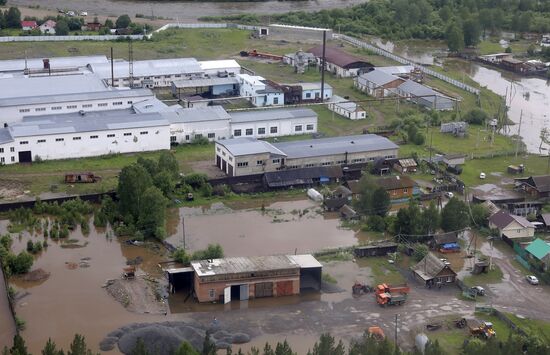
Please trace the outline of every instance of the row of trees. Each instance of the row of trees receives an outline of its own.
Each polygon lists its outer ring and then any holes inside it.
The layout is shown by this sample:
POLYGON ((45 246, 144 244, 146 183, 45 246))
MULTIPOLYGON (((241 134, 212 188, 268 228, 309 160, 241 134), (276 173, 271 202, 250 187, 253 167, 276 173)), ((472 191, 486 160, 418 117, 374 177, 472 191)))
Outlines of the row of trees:
MULTIPOLYGON (((88 347, 86 343, 85 337, 76 333, 73 339, 66 354, 69 355, 93 355, 92 351, 88 347)), ((19 335, 14 335, 13 344, 11 348, 4 346, 2 351, 2 355, 31 355, 26 346, 24 339, 19 335)), ((56 343, 49 338, 41 352, 44 355, 65 355, 64 350, 57 347, 56 343)))
POLYGON ((7 277, 18 274, 23 274, 29 271, 33 264, 34 260, 32 256, 27 251, 22 251, 18 254, 14 254, 11 250, 12 241, 11 236, 8 234, 0 237, 0 262, 3 269, 7 277))

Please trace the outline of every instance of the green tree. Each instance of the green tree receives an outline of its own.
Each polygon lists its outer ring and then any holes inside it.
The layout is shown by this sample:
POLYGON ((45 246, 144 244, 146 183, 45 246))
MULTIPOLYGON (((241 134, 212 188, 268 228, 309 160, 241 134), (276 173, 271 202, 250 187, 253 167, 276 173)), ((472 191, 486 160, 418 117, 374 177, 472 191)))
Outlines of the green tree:
POLYGON ((7 27, 10 28, 21 28, 21 13, 18 8, 14 7, 10 7, 4 15, 5 22, 7 27))
POLYGON ((451 52, 459 52, 463 50, 465 45, 464 42, 464 35, 461 28, 460 28, 454 23, 447 28, 446 34, 446 39, 448 47, 451 52))
POLYGON ((430 341, 426 344, 426 349, 425 347, 424 355, 444 355, 447 353, 440 345, 437 339, 434 342, 430 341))
POLYGON ((137 161, 138 164, 144 167, 151 176, 155 176, 159 171, 159 169, 158 162, 152 159, 145 158, 141 157, 139 157, 137 161))
POLYGON ((169 197, 172 193, 175 187, 175 182, 172 175, 167 171, 162 171, 157 174, 153 177, 154 185, 160 190, 161 190, 164 196, 169 197))
POLYGON ((367 221, 367 225, 369 229, 370 230, 379 232, 383 232, 386 228, 386 224, 384 218, 378 215, 372 215, 368 217, 367 221))
POLYGON ((211 340, 209 332, 207 330, 203 343, 203 347, 201 353, 201 355, 216 355, 216 347, 213 341, 211 340))
POLYGON ((490 215, 490 213, 487 208, 480 204, 475 204, 470 206, 471 212, 471 224, 478 227, 487 226, 488 224, 488 219, 490 215))
POLYGON ((131 20, 129 16, 125 14, 118 17, 115 23, 116 28, 119 29, 126 28, 131 24, 131 20))
POLYGON ((157 187, 151 186, 143 193, 141 206, 139 212, 138 227, 145 237, 155 237, 162 240, 165 236, 164 228, 165 218, 165 214, 167 202, 161 191, 157 187))
POLYGON ((471 18, 463 22, 464 42, 465 46, 475 46, 480 42, 481 30, 479 22, 476 18, 471 18))
POLYGON ((124 216, 132 216, 136 221, 142 208, 142 196, 147 189, 152 186, 152 179, 149 173, 145 169, 144 167, 138 164, 133 164, 123 168, 120 173, 117 191, 119 199, 119 207, 120 213, 124 216))
MULTIPOLYGON (((200 353, 191 345, 187 342, 183 342, 174 353, 174 355, 199 355, 200 353)), ((212 353, 207 353, 210 355, 210 354, 215 355, 215 351, 212 353)))
POLYGON ((286 339, 285 339, 283 343, 278 342, 275 349, 275 355, 296 355, 296 353, 292 351, 292 350, 286 339))
POLYGON ((59 351, 56 346, 56 343, 51 340, 51 338, 49 338, 45 346, 41 351, 42 355, 63 355, 63 350, 59 349, 59 351))
POLYGON ((420 261, 428 254, 429 250, 427 246, 423 244, 416 244, 414 248, 414 251, 413 256, 414 260, 418 262, 420 261))
POLYGON ((179 175, 179 166, 174 154, 168 151, 164 151, 160 154, 158 164, 158 169, 161 171, 165 171, 169 173, 176 179, 179 175))
POLYGON ((192 260, 199 260, 214 259, 223 258, 224 256, 223 248, 219 244, 215 243, 217 244, 209 244, 206 249, 196 251, 192 256, 192 260))
POLYGON ((113 29, 114 27, 114 25, 111 19, 106 19, 104 25, 105 28, 109 29, 113 29))
POLYGON ((327 333, 321 335, 319 341, 314 344, 313 351, 310 353, 313 355, 345 355, 345 349, 343 344, 341 340, 336 344, 334 337, 327 333))
POLYGON ((363 215, 378 215, 384 217, 388 212, 390 205, 390 196, 385 189, 377 185, 370 175, 364 175, 360 181, 360 195, 359 199, 356 203, 356 206, 363 215))
POLYGON ((482 125, 489 119, 489 115, 483 110, 478 108, 473 108, 465 113, 463 117, 464 121, 465 121, 471 124, 482 125))
POLYGON ((69 27, 67 21, 63 19, 61 19, 57 21, 55 27, 55 31, 56 35, 64 36, 69 34, 69 27))
POLYGON ((92 355, 92 351, 88 348, 85 339, 85 337, 79 334, 75 334, 75 335, 67 353, 67 355, 92 355))
POLYGON ((30 355, 30 354, 27 350, 25 342, 23 338, 18 334, 16 334, 13 339, 13 345, 10 349, 9 351, 10 355, 30 355))
POLYGON ((427 208, 422 211, 421 216, 422 233, 427 234, 432 234, 439 228, 440 224, 440 214, 434 202, 432 201, 427 208))
POLYGON ((6 5, 7 1, 8 0, 0 0, 0 6, 2 6, 6 5))
POLYGON ((11 255, 8 259, 9 268, 13 274, 23 274, 28 272, 32 266, 34 260, 33 256, 26 252, 27 251, 22 251, 16 256, 11 255))
POLYGON ((460 230, 468 226, 470 220, 468 210, 468 208, 464 202, 453 196, 445 206, 442 211, 441 216, 441 227, 445 232, 454 231, 460 230))
POLYGON ((136 343, 134 347, 131 352, 131 355, 150 355, 148 351, 142 338, 138 338, 136 343))

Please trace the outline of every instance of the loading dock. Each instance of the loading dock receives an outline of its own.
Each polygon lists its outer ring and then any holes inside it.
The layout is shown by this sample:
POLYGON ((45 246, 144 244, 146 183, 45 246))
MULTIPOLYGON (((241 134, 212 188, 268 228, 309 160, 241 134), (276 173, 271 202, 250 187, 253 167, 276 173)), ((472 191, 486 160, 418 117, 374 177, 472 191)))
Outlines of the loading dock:
POLYGON ((31 151, 20 151, 19 153, 18 151, 19 161, 21 163, 28 163, 32 162, 32 155, 31 151))

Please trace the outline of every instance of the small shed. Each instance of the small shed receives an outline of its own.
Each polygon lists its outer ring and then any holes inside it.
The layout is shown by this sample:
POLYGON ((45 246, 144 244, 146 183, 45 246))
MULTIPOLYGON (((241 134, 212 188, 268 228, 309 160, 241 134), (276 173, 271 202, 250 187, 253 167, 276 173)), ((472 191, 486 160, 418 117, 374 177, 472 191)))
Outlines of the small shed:
POLYGON ((360 184, 359 180, 350 180, 346 181, 347 188, 352 192, 352 196, 354 197, 357 197, 361 192, 360 184))
POLYGON ((347 204, 346 204, 339 209, 339 212, 342 218, 346 220, 349 220, 356 219, 359 217, 356 211, 351 207, 347 204))
POLYGON ((545 241, 537 238, 526 247, 525 250, 529 257, 534 259, 541 263, 544 270, 547 271, 549 267, 550 263, 550 245, 545 241))
POLYGON ((381 242, 379 243, 375 243, 363 246, 357 247, 354 250, 354 255, 357 257, 385 256, 389 253, 395 253, 398 247, 397 243, 391 242, 381 242))
POLYGON ((455 284, 457 273, 448 265, 447 265, 434 254, 429 252, 419 263, 412 267, 412 271, 415 278, 430 288, 433 286, 440 286, 448 284, 455 284))
POLYGON ((393 169, 394 169, 400 173, 413 173, 417 171, 417 166, 418 168, 417 162, 412 158, 403 158, 405 159, 400 159, 396 160, 393 164, 393 169))
POLYGON ((458 236, 456 232, 446 232, 448 233, 444 233, 433 235, 433 240, 432 238, 431 244, 432 248, 436 249, 440 249, 443 245, 453 243, 457 243, 458 241, 458 236))
POLYGON ((466 154, 448 154, 443 157, 443 162, 448 166, 454 166, 466 164, 465 163, 466 154))
POLYGON ((542 222, 544 225, 546 230, 549 231, 550 231, 550 213, 543 213, 542 215, 541 213, 541 218, 542 222))

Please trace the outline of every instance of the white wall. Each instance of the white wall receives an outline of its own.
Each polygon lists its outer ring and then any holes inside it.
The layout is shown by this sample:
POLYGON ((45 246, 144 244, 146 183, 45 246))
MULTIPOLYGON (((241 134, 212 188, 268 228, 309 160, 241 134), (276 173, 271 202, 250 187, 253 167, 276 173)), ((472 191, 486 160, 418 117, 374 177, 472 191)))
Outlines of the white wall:
POLYGON ((222 139, 229 138, 230 134, 229 125, 229 120, 215 120, 213 121, 206 121, 186 123, 174 123, 170 125, 170 134, 172 143, 191 143, 196 135, 201 135, 211 141, 218 139, 222 139), (214 137, 208 137, 209 134, 214 134, 214 137))
MULTIPOLYGON (((133 81, 134 87, 145 87, 149 88, 162 87, 171 87, 172 81, 181 79, 192 78, 199 78, 202 76, 193 74, 189 75, 185 74, 172 74, 170 75, 144 76, 134 76, 133 81), (150 85, 142 82, 152 80, 154 84, 150 85)), ((115 77, 114 83, 113 87, 129 87, 129 82, 128 77, 115 77)), ((112 80, 109 78, 104 81, 110 84, 112 80)))
POLYGON ((88 157, 104 155, 112 153, 126 153, 161 150, 170 148, 169 129, 168 125, 152 127, 125 129, 106 131, 87 132, 64 134, 33 136, 16 138, 14 142, 0 145, 0 163, 8 164, 19 163, 18 151, 31 151, 32 160, 38 155, 41 159, 46 160, 88 157), (81 140, 73 140, 74 137, 81 137, 81 140), (91 139, 90 136, 99 136, 95 139, 91 139), (38 140, 45 140, 45 142, 38 143, 38 140), (132 133, 125 137, 124 133, 132 133), (146 134, 139 134, 142 132, 149 132, 146 134), (56 141, 56 139, 63 139, 63 141, 56 141), (110 138, 106 135, 115 135, 110 138), (22 145, 21 142, 29 142, 22 145))
POLYGON ((247 122, 237 123, 231 122, 231 135, 235 136, 235 130, 241 130, 241 137, 246 137, 263 138, 305 134, 313 133, 317 133, 317 117, 308 117, 304 118, 284 119, 267 121, 247 122), (247 135, 246 129, 252 129, 252 135, 247 135), (265 134, 261 134, 258 130, 261 128, 265 129, 265 134), (271 127, 276 127, 276 133, 271 133, 271 127), (301 130, 297 131, 295 126, 302 126, 301 130), (308 130, 308 125, 309 124, 311 129, 308 130))
MULTIPOLYGON (((314 89, 312 90, 303 90, 302 93, 302 100, 313 100, 316 98, 316 94, 319 98, 321 95, 321 90, 319 89, 314 89), (309 93, 309 98, 308 96, 309 93)), ((331 98, 333 94, 332 88, 328 87, 324 87, 324 99, 326 100, 331 98)))
POLYGON ((340 106, 336 103, 332 103, 328 105, 328 109, 335 112, 336 113, 352 120, 365 119, 366 117, 366 111, 360 109, 355 111, 351 111, 341 106, 340 106))

